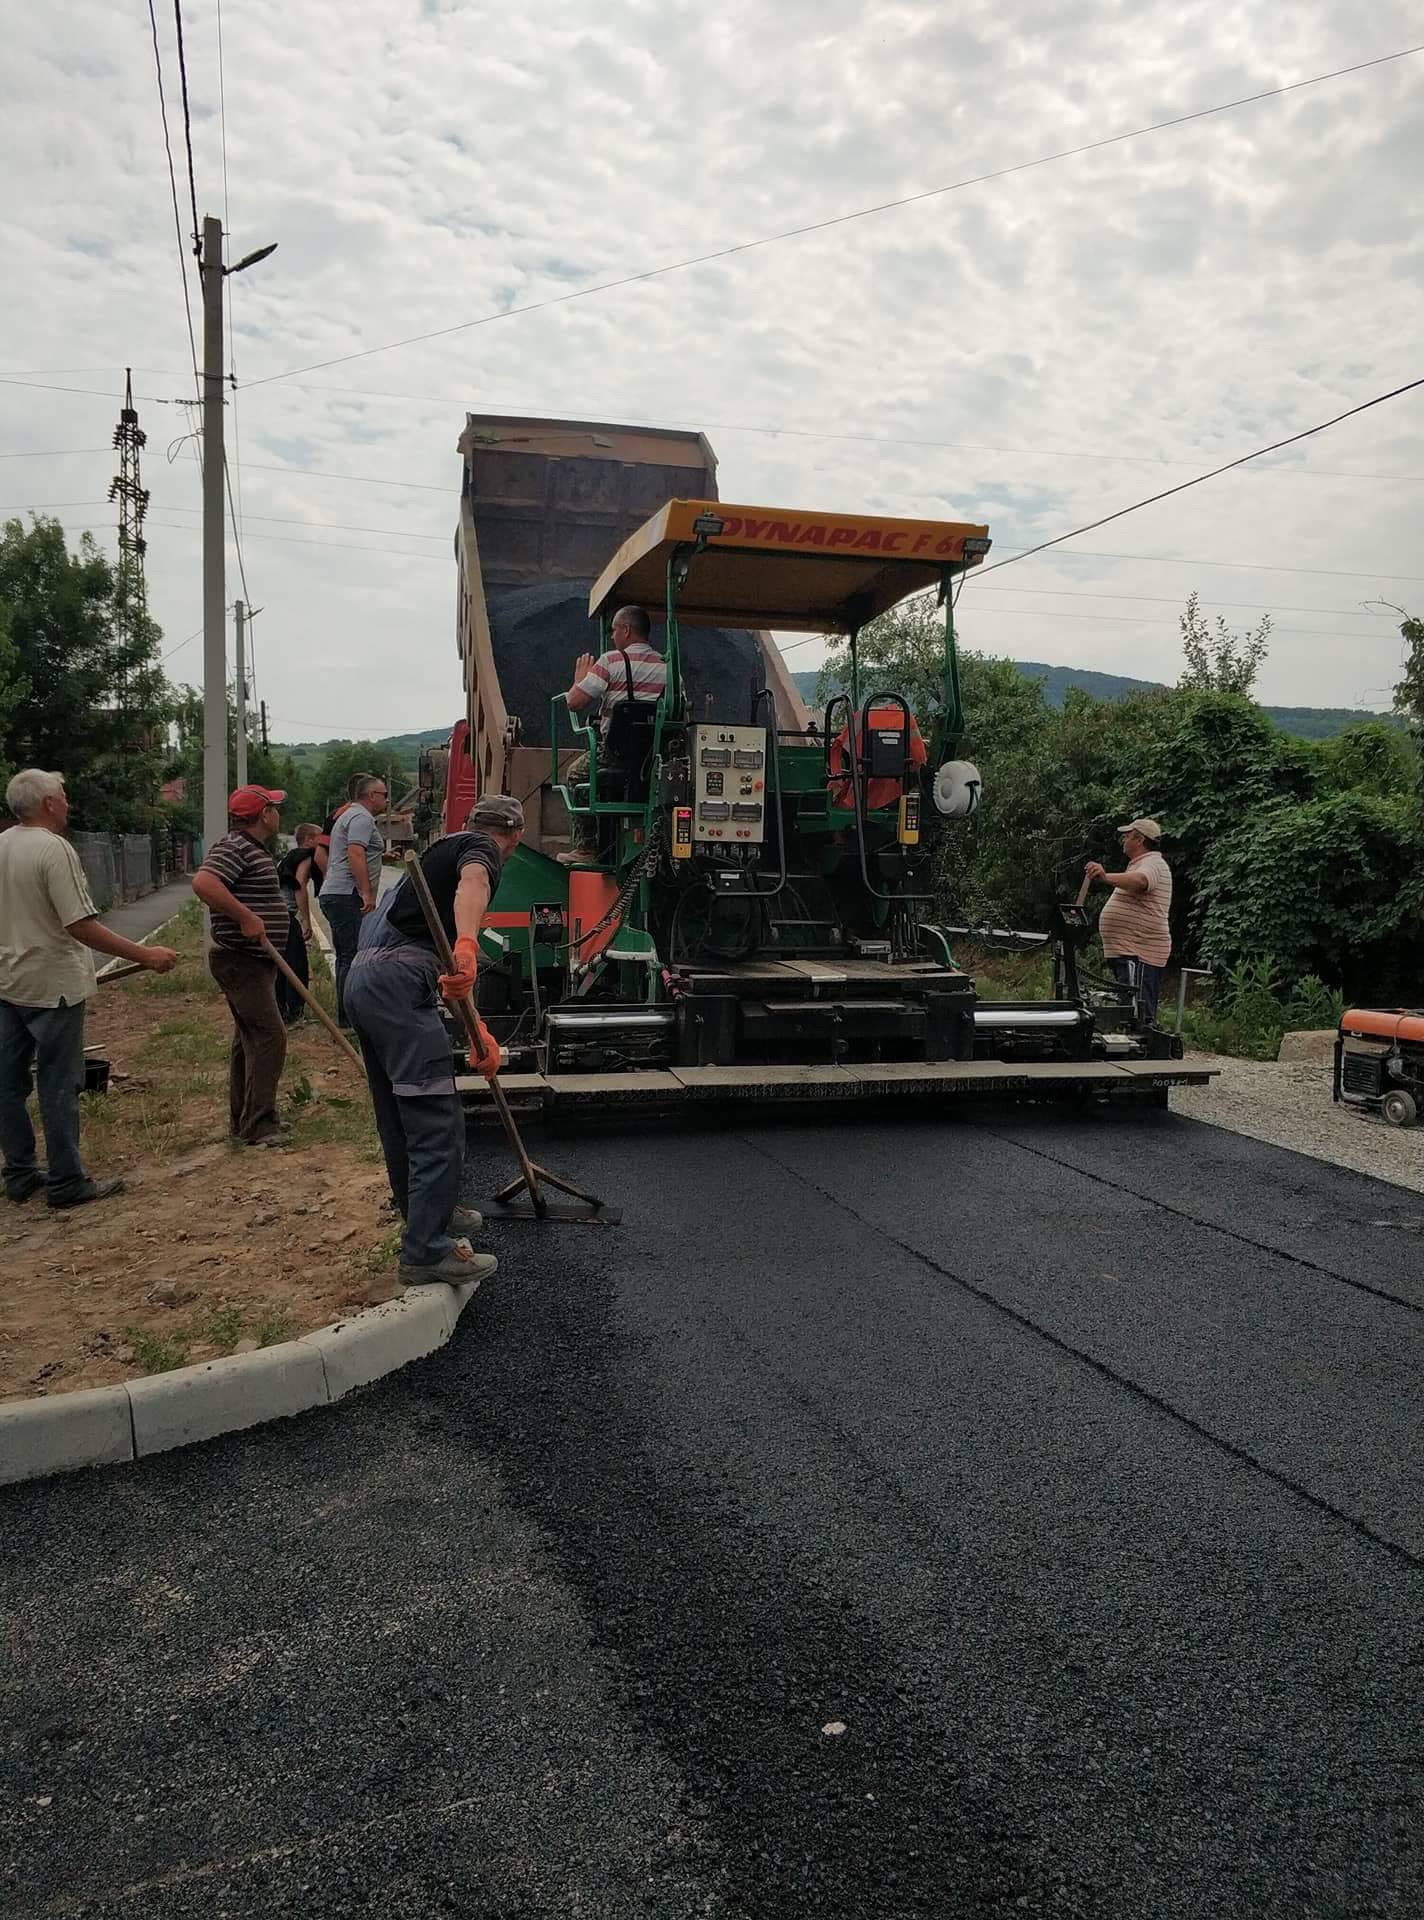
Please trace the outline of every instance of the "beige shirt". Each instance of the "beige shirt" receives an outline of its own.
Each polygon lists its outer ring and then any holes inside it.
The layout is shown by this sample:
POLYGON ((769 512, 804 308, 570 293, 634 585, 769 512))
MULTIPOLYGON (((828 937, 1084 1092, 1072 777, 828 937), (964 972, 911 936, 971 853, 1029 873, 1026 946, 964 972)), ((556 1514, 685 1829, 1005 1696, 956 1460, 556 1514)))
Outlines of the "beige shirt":
POLYGON ((1170 956, 1169 912, 1172 895, 1172 875, 1163 855, 1154 851, 1140 855, 1127 867, 1129 872, 1146 874, 1148 884, 1145 892, 1114 888, 1103 908, 1098 922, 1104 954, 1108 958, 1135 958, 1154 966, 1165 966, 1170 956))
POLYGON ((92 952, 66 932, 71 925, 97 914, 78 856, 69 841, 45 828, 16 826, 0 834, 0 999, 19 1005, 41 1008, 75 1004, 92 996, 96 989, 92 952))

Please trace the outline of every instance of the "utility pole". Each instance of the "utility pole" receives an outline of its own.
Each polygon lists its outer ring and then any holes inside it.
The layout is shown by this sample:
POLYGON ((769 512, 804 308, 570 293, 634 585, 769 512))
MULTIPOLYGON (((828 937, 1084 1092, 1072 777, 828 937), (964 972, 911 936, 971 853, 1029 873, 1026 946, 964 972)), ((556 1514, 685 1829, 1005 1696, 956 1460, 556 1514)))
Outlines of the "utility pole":
POLYGON ((203 306, 202 522, 203 534, 204 678, 204 770, 203 829, 205 845, 210 849, 227 829, 226 601, 225 590, 223 332, 223 238, 221 222, 210 215, 204 219, 200 268, 203 306))
POLYGON ((209 215, 203 221, 200 267, 203 309, 203 351, 202 492, 204 648, 204 790, 203 823, 205 844, 210 847, 227 830, 227 755, 225 545, 224 506, 226 467, 224 450, 223 287, 227 272, 240 272, 271 255, 277 243, 271 243, 246 255, 231 268, 224 267, 221 221, 209 215))
POLYGON ((267 705, 265 699, 260 702, 260 718, 261 740, 264 753, 269 751, 269 743, 267 705))
POLYGON ((245 622, 247 610, 242 600, 236 600, 235 607, 236 639, 235 725, 235 785, 239 788, 248 785, 247 755, 248 751, 245 622))

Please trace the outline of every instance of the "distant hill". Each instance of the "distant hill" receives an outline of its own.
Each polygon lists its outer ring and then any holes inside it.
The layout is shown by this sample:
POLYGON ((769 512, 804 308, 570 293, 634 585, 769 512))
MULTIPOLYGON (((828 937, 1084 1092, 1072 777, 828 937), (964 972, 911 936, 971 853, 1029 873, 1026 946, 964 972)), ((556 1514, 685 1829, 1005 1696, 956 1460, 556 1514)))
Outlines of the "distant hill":
MULTIPOLYGON (((383 771, 385 759, 413 771, 423 747, 448 741, 452 727, 448 724, 440 727, 379 738, 373 743, 377 750, 375 771, 383 771)), ((289 754, 299 768, 305 769, 319 762, 329 747, 350 744, 351 736, 341 736, 318 742, 289 743, 274 742, 281 752, 289 754)))
MULTIPOLYGON (((1097 699, 1115 701, 1135 694, 1162 690, 1162 684, 1093 670, 1022 661, 1015 664, 1025 676, 1041 680, 1048 705, 1062 707, 1068 689, 1077 688, 1097 699)), ((1393 716, 1368 710, 1266 706, 1262 710, 1284 731, 1301 738, 1315 740, 1330 738, 1357 723, 1382 720, 1391 725, 1402 724, 1393 716)), ((817 695, 818 672, 814 670, 796 672, 793 677, 803 696, 814 706, 817 695)))

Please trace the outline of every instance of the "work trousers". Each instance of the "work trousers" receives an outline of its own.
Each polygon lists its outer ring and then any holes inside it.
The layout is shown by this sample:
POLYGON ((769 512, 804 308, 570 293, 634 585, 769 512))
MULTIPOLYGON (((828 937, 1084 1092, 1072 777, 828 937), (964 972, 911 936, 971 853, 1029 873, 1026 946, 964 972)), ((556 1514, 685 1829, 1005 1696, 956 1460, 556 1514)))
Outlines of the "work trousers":
POLYGON ((84 1001, 53 1007, 32 1007, 0 1000, 0 1146, 4 1155, 4 1183, 8 1192, 22 1192, 30 1185, 37 1166, 35 1135, 26 1106, 35 1078, 47 1153, 49 1198, 59 1200, 87 1179, 80 1155, 79 1095, 84 1083, 84 1001))
POLYGON ((464 1165, 465 1127, 462 1105, 455 1090, 451 1045, 439 1011, 436 960, 431 950, 391 935, 399 944, 363 944, 349 974, 347 1006, 367 1071, 377 1127, 394 1202, 405 1223, 400 1255, 403 1265, 436 1265, 454 1246, 446 1225, 458 1201, 464 1165))
POLYGON ((231 1135, 250 1144, 275 1133, 278 1128, 277 1093, 287 1049, 287 1031, 276 1001, 276 966, 261 955, 214 946, 209 956, 209 970, 226 997, 234 1022, 229 1081, 231 1135))
POLYGON ((1119 956, 1109 958, 1107 964, 1114 979, 1120 984, 1133 990, 1136 998, 1138 1016, 1144 1025, 1154 1024, 1157 1016, 1160 987, 1165 967, 1152 965, 1134 957, 1119 956))
POLYGON ((356 892, 331 895, 323 894, 320 898, 320 907, 330 926, 333 949, 338 1023, 343 1026, 349 1025, 345 1003, 345 990, 347 978, 358 947, 363 918, 361 897, 356 892))
MULTIPOLYGON (((296 914, 289 906, 289 920, 288 935, 283 951, 283 958, 304 986, 310 986, 309 958, 300 923, 296 914)), ((295 988, 279 972, 276 984, 277 1003, 285 1023, 294 1024, 303 1014, 305 1005, 295 988)))

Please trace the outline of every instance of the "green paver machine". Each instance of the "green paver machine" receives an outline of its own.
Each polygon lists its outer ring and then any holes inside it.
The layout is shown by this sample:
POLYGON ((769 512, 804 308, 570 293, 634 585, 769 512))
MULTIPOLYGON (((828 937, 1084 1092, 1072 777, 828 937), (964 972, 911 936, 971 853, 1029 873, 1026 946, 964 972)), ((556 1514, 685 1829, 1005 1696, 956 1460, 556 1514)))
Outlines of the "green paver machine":
MULTIPOLYGON (((1080 908, 1062 906, 1052 935, 1027 936, 1055 946, 1055 999, 985 1003, 934 916, 934 849, 979 803, 978 772, 954 754, 963 728, 953 612, 953 584, 990 549, 987 527, 733 506, 709 498, 668 500, 625 540, 592 586, 587 611, 607 639, 614 611, 634 603, 662 622, 667 686, 658 701, 635 702, 608 736, 570 713, 562 696, 573 661, 550 662, 547 754, 536 807, 545 832, 562 802, 577 844, 558 859, 526 841, 508 863, 481 939, 480 1009, 507 1052, 506 1091, 526 1105, 608 1107, 714 1099, 773 1101, 1075 1092, 1163 1105, 1168 1086, 1206 1078, 1182 1066, 1176 1036, 1140 1026, 1122 996, 1079 987, 1076 953, 1090 930, 1080 908), (698 701, 684 671, 684 634, 697 631, 792 630, 847 638, 851 685, 817 719, 777 710, 789 702, 785 674, 748 685, 744 701, 698 701), (928 588, 944 606, 943 676, 927 742, 904 696, 883 690, 861 700, 855 638, 869 620, 928 588), (571 756, 581 748, 588 771, 569 785, 571 756)), ((484 1082, 470 1075, 460 1085, 477 1098, 484 1082)))

